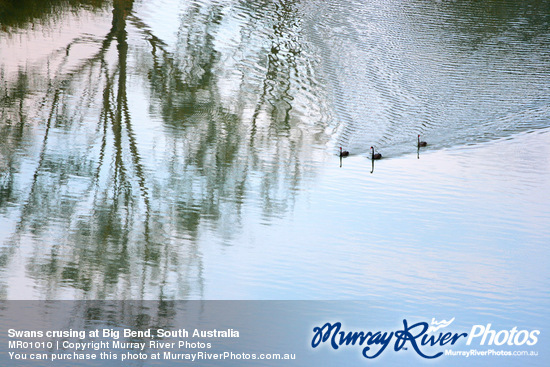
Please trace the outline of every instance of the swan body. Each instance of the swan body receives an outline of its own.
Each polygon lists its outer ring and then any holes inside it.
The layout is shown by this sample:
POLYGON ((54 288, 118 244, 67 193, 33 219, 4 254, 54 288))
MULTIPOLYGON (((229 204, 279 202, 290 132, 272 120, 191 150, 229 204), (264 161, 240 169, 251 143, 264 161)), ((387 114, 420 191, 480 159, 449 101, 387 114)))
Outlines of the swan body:
POLYGON ((374 147, 371 146, 371 159, 376 160, 383 158, 381 157, 383 156, 379 153, 375 153, 374 151, 374 147))
POLYGON ((427 146, 427 142, 423 141, 420 141, 420 135, 418 135, 418 147, 423 147, 427 146))
POLYGON ((340 157, 345 157, 349 156, 349 151, 342 150, 342 147, 340 147, 340 157))

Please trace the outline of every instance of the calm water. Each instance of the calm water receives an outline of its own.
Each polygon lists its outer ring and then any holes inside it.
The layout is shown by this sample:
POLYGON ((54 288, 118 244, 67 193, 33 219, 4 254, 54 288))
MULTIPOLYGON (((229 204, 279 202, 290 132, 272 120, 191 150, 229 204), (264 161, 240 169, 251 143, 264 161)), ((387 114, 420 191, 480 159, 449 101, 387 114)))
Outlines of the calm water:
POLYGON ((505 2, 369 1, 363 2, 127 1, 48 2, 33 13, 5 11, 0 19, 0 298, 5 299, 357 299, 397 303, 396 310, 418 315, 431 309, 459 308, 466 318, 473 312, 538 328, 549 327, 550 250, 550 6, 546 1, 505 2), (373 165, 368 156, 372 145, 385 156, 373 165), (419 133, 430 145, 417 152, 416 137, 419 133), (336 154, 340 145, 352 153, 341 162, 336 154))

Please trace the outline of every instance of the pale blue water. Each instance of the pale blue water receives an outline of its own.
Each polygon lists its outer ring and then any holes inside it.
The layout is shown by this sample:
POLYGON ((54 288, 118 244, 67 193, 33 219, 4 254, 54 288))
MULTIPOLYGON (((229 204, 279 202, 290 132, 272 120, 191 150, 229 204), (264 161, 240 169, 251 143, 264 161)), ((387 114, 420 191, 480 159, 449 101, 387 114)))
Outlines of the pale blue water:
POLYGON ((113 13, 109 2, 101 8, 82 7, 73 12, 61 5, 56 14, 20 27, 7 24, 0 34, 0 169, 0 292, 2 299, 251 300, 363 300, 387 307, 386 323, 406 317, 461 319, 462 325, 492 322, 548 331, 550 298, 550 208, 550 22, 547 2, 486 2, 378 1, 356 2, 182 2, 177 1, 127 2, 127 13, 113 13), (385 157, 372 165, 369 154, 372 145, 385 157), (341 161, 336 154, 340 145, 352 153, 341 161), (417 151, 417 134, 430 144, 417 151))

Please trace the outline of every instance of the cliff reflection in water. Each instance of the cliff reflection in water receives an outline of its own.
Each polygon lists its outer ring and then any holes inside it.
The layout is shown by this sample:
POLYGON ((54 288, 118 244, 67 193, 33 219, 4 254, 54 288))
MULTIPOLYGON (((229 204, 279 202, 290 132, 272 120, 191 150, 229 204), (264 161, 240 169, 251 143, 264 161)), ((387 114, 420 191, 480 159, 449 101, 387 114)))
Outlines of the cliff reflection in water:
POLYGON ((257 6, 245 3, 240 10, 215 4, 192 3, 182 12, 175 45, 165 44, 136 12, 134 1, 114 0, 112 13, 105 5, 73 12, 68 8, 40 21, 33 18, 23 25, 11 25, 0 34, 3 49, 14 49, 12 56, 2 58, 0 66, 0 101, 2 173, 0 184, 0 213, 2 217, 1 278, 1 298, 140 299, 202 298, 203 286, 200 239, 207 232, 217 233, 223 244, 239 228, 241 208, 249 204, 261 210, 258 220, 266 223, 290 209, 301 181, 314 174, 308 157, 304 156, 303 147, 326 142, 327 119, 310 59, 300 44, 300 28, 293 2, 257 6), (30 47, 34 50, 26 55, 21 51, 30 47), (23 265, 15 263, 20 256, 25 260, 23 265))

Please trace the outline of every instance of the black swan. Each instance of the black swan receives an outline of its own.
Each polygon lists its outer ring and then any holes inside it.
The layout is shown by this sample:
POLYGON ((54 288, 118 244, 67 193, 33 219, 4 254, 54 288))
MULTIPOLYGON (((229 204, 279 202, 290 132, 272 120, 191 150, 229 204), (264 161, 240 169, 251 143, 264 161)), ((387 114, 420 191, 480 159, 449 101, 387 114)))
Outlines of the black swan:
POLYGON ((371 146, 371 159, 375 160, 383 158, 381 157, 383 156, 379 153, 374 153, 374 147, 371 146))
POLYGON ((340 157, 345 157, 349 156, 349 151, 342 150, 342 147, 340 147, 340 157))
POLYGON ((420 135, 418 135, 418 147, 423 147, 427 146, 427 142, 423 141, 420 141, 420 135))

